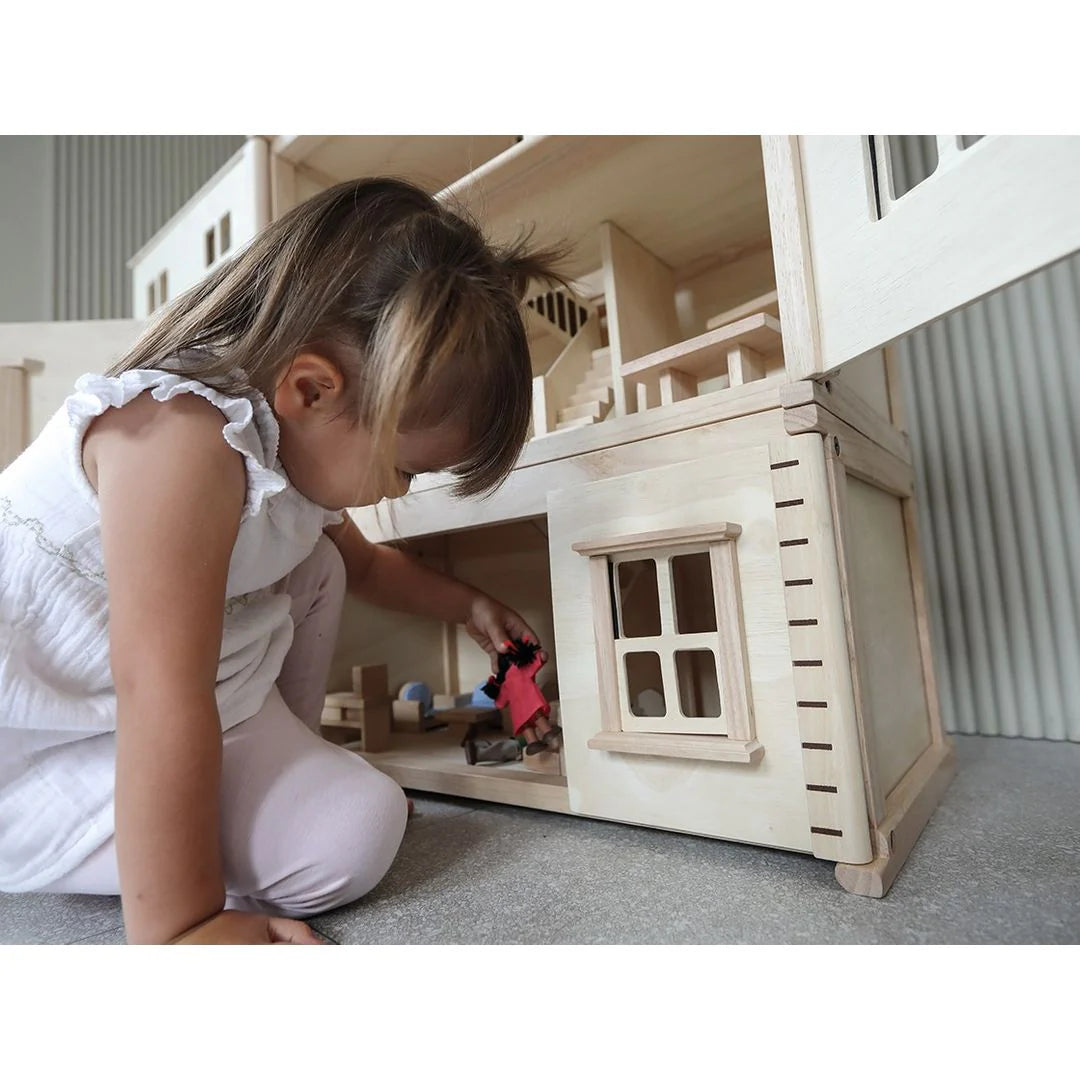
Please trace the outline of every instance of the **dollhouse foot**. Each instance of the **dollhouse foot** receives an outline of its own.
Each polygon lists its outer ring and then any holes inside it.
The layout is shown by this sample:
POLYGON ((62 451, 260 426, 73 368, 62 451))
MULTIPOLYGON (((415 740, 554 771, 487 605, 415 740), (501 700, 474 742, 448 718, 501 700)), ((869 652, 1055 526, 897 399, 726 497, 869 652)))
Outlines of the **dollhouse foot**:
POLYGON ((561 744, 562 729, 559 725, 555 725, 543 736, 542 741, 546 748, 556 752, 560 748, 561 744))
POLYGON ((877 857, 867 864, 836 863, 835 874, 837 881, 849 893, 880 899, 887 893, 955 773, 955 757, 950 743, 942 742, 929 748, 902 779, 886 801, 885 812, 881 822, 871 833, 877 857))
POLYGON ((527 755, 532 756, 546 751, 548 748, 543 741, 538 740, 527 744, 525 751, 527 755))

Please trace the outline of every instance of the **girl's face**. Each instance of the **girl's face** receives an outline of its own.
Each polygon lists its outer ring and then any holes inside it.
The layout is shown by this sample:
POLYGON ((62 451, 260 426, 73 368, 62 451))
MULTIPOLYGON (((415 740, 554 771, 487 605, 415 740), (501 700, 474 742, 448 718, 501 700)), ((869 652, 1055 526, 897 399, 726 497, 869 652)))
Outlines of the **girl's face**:
POLYGON ((451 423, 437 428, 399 433, 395 448, 396 482, 389 491, 380 489, 371 467, 372 449, 370 433, 361 425, 353 424, 343 412, 343 380, 337 366, 322 356, 304 353, 297 357, 277 386, 272 404, 280 426, 279 457, 292 484, 309 500, 329 510, 372 505, 384 498, 397 498, 408 492, 413 476, 448 469, 460 463, 467 452, 465 432, 451 423))

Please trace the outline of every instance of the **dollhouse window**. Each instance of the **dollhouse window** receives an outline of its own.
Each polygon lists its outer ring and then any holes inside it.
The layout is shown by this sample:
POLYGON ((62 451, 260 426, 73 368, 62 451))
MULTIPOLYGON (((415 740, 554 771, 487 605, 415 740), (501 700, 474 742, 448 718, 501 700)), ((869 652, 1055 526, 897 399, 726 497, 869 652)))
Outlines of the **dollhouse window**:
POLYGON ((754 736, 736 552, 739 525, 724 523, 715 526, 647 533, 573 545, 575 550, 591 559, 603 731, 588 745, 604 749, 749 761, 761 755, 754 736))

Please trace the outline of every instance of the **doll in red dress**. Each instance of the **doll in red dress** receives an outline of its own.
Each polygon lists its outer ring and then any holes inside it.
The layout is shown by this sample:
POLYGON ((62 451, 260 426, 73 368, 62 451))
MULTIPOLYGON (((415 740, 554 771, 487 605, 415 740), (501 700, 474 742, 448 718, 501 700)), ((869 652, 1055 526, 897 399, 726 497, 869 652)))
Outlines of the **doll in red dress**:
POLYGON ((535 677, 546 659, 537 643, 526 637, 507 642, 507 650, 499 655, 497 674, 493 675, 485 686, 484 691, 500 709, 509 706, 514 735, 523 735, 526 741, 525 754, 532 755, 548 750, 558 750, 561 728, 549 722, 550 706, 535 682, 535 677))

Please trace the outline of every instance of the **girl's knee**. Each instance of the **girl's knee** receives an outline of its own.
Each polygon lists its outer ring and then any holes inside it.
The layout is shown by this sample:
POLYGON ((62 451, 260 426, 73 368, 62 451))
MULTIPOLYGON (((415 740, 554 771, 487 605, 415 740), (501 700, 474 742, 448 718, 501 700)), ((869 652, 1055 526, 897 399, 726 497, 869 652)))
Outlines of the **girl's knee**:
POLYGON ((401 787, 389 777, 372 769, 374 775, 366 780, 362 806, 353 815, 345 818, 342 828, 347 837, 338 850, 338 872, 349 881, 343 888, 348 895, 337 903, 346 903, 359 898, 372 890, 388 872, 400 848, 407 822, 407 799, 401 787))
POLYGON ((370 892, 385 876, 397 855, 405 830, 407 815, 407 801, 400 785, 368 765, 354 790, 326 802, 324 810, 326 817, 312 837, 305 861, 309 867, 309 880, 305 895, 296 897, 293 902, 300 905, 295 914, 307 916, 338 907, 356 900, 370 892))

